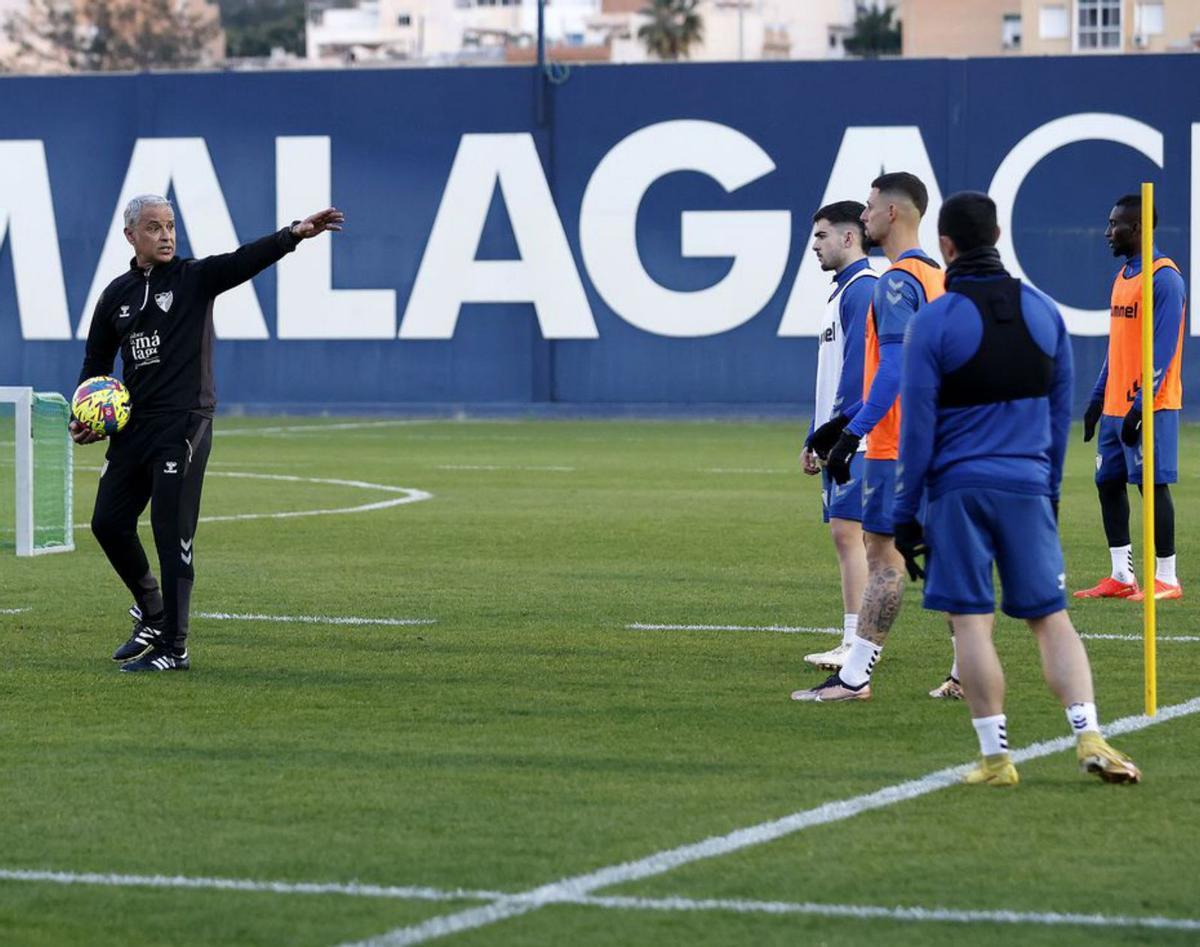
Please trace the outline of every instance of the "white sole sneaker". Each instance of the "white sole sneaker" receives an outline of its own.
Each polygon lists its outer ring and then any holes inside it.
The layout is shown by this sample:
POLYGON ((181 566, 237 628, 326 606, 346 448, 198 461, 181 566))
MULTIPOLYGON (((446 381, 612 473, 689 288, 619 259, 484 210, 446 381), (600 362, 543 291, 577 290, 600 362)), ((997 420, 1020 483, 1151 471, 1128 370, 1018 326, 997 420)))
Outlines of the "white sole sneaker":
POLYGON ((850 645, 841 644, 827 651, 809 654, 804 656, 804 661, 817 668, 825 670, 841 670, 851 650, 850 645))

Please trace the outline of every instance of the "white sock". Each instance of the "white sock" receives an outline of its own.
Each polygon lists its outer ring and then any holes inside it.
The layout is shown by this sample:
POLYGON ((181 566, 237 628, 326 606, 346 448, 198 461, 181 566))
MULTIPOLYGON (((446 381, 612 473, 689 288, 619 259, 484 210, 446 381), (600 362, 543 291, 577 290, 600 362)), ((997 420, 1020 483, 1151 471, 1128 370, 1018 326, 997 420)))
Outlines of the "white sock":
POLYGON ((957 646, 956 639, 952 633, 951 635, 951 639, 954 655, 952 666, 950 672, 950 677, 957 682, 959 681, 959 675, 957 655, 957 646))
POLYGON ((1156 557, 1156 579, 1164 583, 1177 586, 1178 582, 1176 575, 1176 555, 1166 557, 1156 557))
POLYGON ((1112 562, 1112 570, 1111 577, 1115 580, 1126 584, 1130 584, 1136 581, 1133 565, 1132 544, 1119 547, 1110 547, 1110 554, 1112 562))
POLYGON ((856 635, 851 645, 851 650, 842 668, 839 672, 840 679, 848 686, 856 688, 869 682, 873 668, 881 652, 882 648, 856 635))
POLYGON ((1008 752, 1008 745, 1006 725, 1006 716, 1002 714, 992 716, 971 719, 978 736, 981 752, 986 757, 1008 752))
POLYGON ((1069 705, 1066 709, 1066 715, 1074 735, 1078 735, 1084 732, 1100 732, 1096 707, 1094 703, 1088 702, 1078 702, 1069 705))
POLYGON ((844 614, 843 624, 842 645, 847 646, 851 645, 856 636, 858 624, 858 614, 844 614))

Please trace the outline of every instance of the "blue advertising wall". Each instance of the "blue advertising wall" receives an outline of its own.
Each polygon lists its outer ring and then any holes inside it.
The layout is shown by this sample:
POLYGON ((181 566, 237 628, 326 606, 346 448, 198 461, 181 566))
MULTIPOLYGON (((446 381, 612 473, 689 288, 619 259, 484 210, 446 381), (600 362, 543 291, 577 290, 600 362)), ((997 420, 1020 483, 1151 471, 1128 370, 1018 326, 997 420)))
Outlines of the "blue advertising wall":
MULTIPOLYGON (((1010 191, 1012 243, 1027 277, 1068 308, 1105 311, 1115 264, 1102 235, 1112 200, 1150 179, 1158 186, 1159 244, 1191 279, 1192 236, 1200 218, 1193 123, 1200 127, 1200 56, 1133 56, 993 60, 604 66, 574 68, 562 84, 547 84, 540 115, 535 75, 528 69, 402 70, 0 79, 0 222, 0 383, 69 391, 78 375, 89 292, 121 271, 98 272, 124 190, 137 147, 160 140, 202 139, 238 241, 277 228, 277 141, 302 136, 327 140, 329 195, 348 217, 346 232, 332 237, 329 294, 361 289, 394 291, 395 326, 373 338, 341 338, 336 310, 329 309, 328 330, 293 338, 279 338, 278 271, 268 270, 253 281, 267 338, 227 338, 217 343, 217 387, 223 404, 355 409, 420 404, 490 404, 805 406, 811 402, 817 340, 808 332, 780 332, 809 247, 810 214, 827 197, 865 199, 865 170, 847 171, 857 192, 826 194, 839 161, 849 162, 847 130, 908 129, 927 157, 938 194, 990 187, 1001 165, 1024 142, 1066 121, 1113 132, 1048 148, 1010 191), (546 275, 551 293, 578 283, 594 326, 593 338, 571 329, 548 333, 530 301, 487 301, 463 269, 464 303, 447 338, 405 337, 404 325, 420 321, 412 296, 465 134, 531 142, 570 254, 566 265, 546 275), (729 190, 704 169, 714 153, 675 157, 634 203, 635 263, 679 302, 681 315, 656 314, 653 294, 644 294, 641 314, 620 309, 592 278, 603 260, 620 258, 619 220, 593 244, 594 266, 581 244, 586 191, 598 168, 630 135, 679 121, 719 126, 765 155, 770 169, 729 190), (782 263, 755 278, 762 303, 737 324, 715 332, 689 326, 687 300, 767 256, 782 263), (745 260, 684 246, 687 214, 776 211, 748 224, 745 260), (18 223, 13 203, 37 191, 38 167, 4 162, 4 146, 40 141, 53 205, 51 236, 18 223), (54 240, 70 331, 22 298, 20 270, 34 274, 54 240), (1139 128, 1142 144, 1125 141, 1123 121, 1139 128), (1161 166, 1144 153, 1160 135, 1161 166), (790 240, 778 236, 781 213, 789 213, 790 240)), ((474 247, 458 248, 468 261, 516 261, 546 221, 520 225, 510 204, 523 197, 500 180, 474 247)), ((1107 318, 1101 311, 1075 340, 1080 401, 1103 359, 1107 318)), ((912 151, 893 150, 885 139, 858 166, 904 170, 912 151)), ((196 253, 188 226, 204 212, 180 201, 181 255, 196 253)), ((796 305, 820 311, 824 277, 796 305)), ((1198 367, 1185 356, 1185 388, 1195 390, 1198 367)), ((723 303, 707 302, 707 318, 718 318, 723 303)))

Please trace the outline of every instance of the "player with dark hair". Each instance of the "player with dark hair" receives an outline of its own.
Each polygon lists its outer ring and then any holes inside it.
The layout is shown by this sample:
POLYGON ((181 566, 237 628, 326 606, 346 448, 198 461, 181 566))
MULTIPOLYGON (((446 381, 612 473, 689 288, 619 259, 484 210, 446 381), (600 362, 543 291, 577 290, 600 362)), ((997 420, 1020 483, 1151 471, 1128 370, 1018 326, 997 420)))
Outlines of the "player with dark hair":
POLYGON ((851 477, 850 463, 866 436, 867 446, 863 488, 863 527, 868 565, 868 576, 856 634, 842 668, 816 687, 792 693, 794 700, 822 702, 869 699, 871 673, 899 610, 904 583, 904 564, 893 542, 893 506, 900 426, 899 394, 906 326, 915 312, 943 293, 943 276, 939 266, 918 247, 919 224, 929 202, 925 186, 914 174, 898 171, 875 178, 862 217, 868 238, 881 247, 893 264, 877 282, 865 327, 864 398, 816 430, 809 441, 814 452, 827 459, 827 468, 835 483, 847 483, 851 477))
MULTIPOLYGON (((135 254, 128 271, 111 282, 100 295, 92 317, 80 379, 112 373, 116 352, 121 351, 124 382, 130 392, 132 411, 128 425, 111 439, 101 474, 91 526, 108 559, 135 598, 133 633, 112 655, 125 671, 187 670, 190 665, 187 642, 197 526, 203 478, 211 445, 215 397, 212 350, 214 297, 246 281, 296 248, 302 240, 342 228, 344 215, 332 207, 228 253, 197 260, 176 257, 175 216, 170 202, 156 194, 132 198, 124 212, 124 233, 135 254), (161 590, 137 533, 137 520, 149 502, 162 582, 161 590)), ((76 443, 85 445, 104 438, 72 420, 69 428, 76 443)))
POLYGON ((843 604, 842 641, 836 648, 804 656, 807 663, 832 670, 841 666, 857 631, 858 613, 868 572, 861 525, 862 513, 861 481, 865 444, 860 445, 850 462, 850 481, 837 485, 821 466, 809 442, 814 430, 842 412, 843 407, 860 401, 862 391, 864 323, 878 277, 870 269, 865 248, 865 228, 860 218, 865 206, 857 201, 840 201, 821 207, 813 216, 813 250, 825 272, 834 272, 832 293, 827 298, 819 336, 814 415, 801 457, 805 474, 822 476, 823 518, 829 525, 838 558, 843 604))
POLYGON ((1087 653, 1067 614, 1063 557, 1057 530, 1057 506, 1071 418, 1073 368, 1070 338, 1058 309, 1046 296, 1007 275, 995 246, 999 236, 994 202, 985 194, 967 191, 947 198, 939 215, 939 242, 946 265, 946 294, 922 309, 911 321, 903 375, 902 471, 897 476, 895 543, 913 579, 925 576, 917 558, 926 556, 925 608, 950 613, 962 681, 983 757, 965 782, 1010 787, 1020 780, 1008 752, 1003 673, 992 639, 995 607, 993 566, 999 571, 1004 613, 1026 621, 1038 639, 1045 679, 1065 708, 1081 767, 1108 782, 1138 782, 1141 774, 1128 758, 1109 746, 1100 734, 1087 653), (918 507, 928 494, 924 528, 917 520, 918 507))
MULTIPOLYGON (((1111 574, 1093 587, 1075 592, 1078 598, 1143 598, 1134 571, 1129 525, 1128 482, 1142 490, 1141 424, 1143 411, 1141 302, 1142 266, 1141 196, 1133 194, 1120 197, 1110 213, 1105 235, 1114 256, 1127 258, 1112 286, 1109 349, 1084 417, 1084 441, 1090 441, 1099 429, 1095 478, 1112 567, 1111 574)), ((1155 599, 1179 599, 1183 593, 1176 571, 1175 520, 1170 485, 1178 480, 1179 415, 1182 404, 1181 364, 1186 298, 1184 282, 1177 265, 1155 249, 1153 263, 1154 471, 1156 568, 1155 599)))

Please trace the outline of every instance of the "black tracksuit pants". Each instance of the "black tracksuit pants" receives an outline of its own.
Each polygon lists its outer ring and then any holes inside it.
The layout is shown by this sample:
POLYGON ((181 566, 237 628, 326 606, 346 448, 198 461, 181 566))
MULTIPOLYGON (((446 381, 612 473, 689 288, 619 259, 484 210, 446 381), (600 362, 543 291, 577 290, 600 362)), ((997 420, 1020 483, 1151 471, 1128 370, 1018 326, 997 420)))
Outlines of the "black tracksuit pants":
POLYGON ((106 555, 147 616, 162 609, 165 643, 177 651, 185 650, 189 624, 190 597, 194 579, 194 539, 199 513, 202 485, 212 441, 212 419, 189 411, 144 417, 133 416, 128 426, 111 440, 101 474, 91 526, 106 555), (137 531, 137 521, 149 502, 162 583, 160 594, 137 531))

